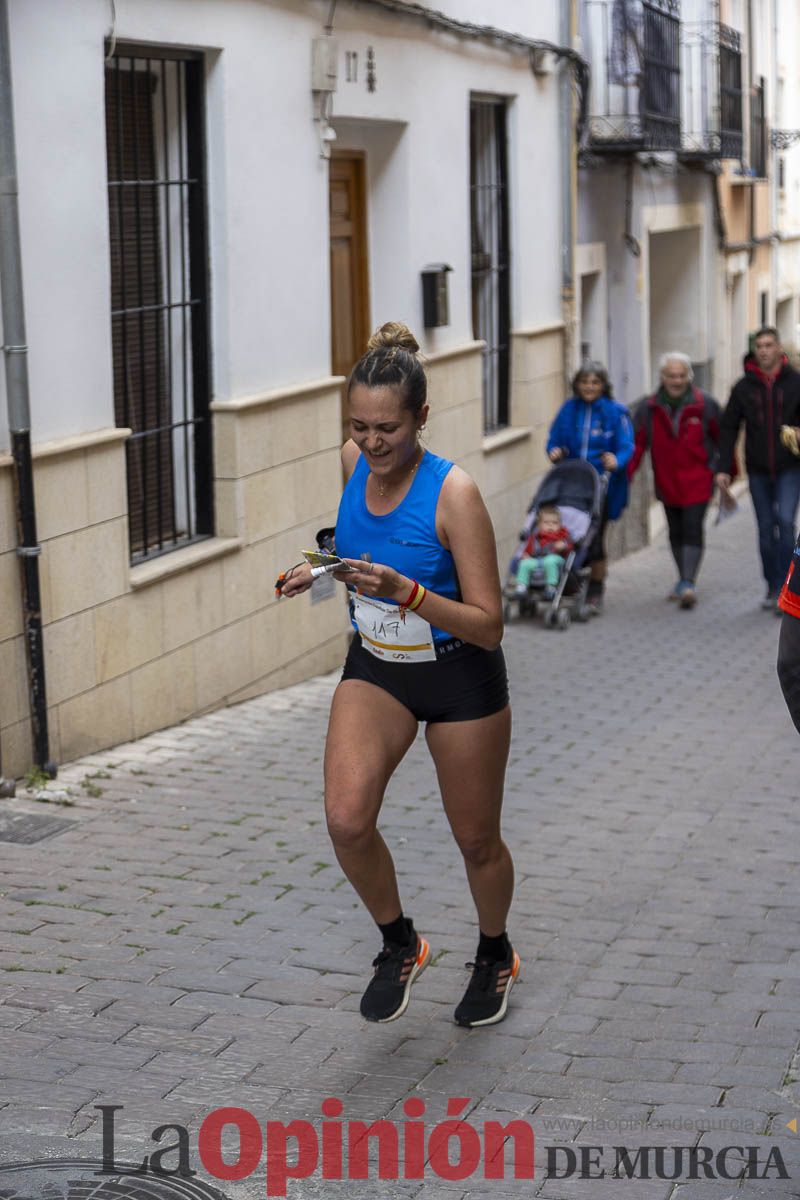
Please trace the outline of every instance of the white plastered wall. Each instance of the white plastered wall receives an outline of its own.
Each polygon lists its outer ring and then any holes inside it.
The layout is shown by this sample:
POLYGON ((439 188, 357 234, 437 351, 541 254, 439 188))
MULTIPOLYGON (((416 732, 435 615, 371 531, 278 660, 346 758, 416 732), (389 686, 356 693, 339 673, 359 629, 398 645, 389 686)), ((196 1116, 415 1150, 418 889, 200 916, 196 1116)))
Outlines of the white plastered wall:
MULTIPOLYGON (((320 154, 310 87, 311 43, 322 31, 329 6, 317 0, 263 4, 214 0, 117 0, 117 40, 198 48, 206 52, 209 240, 210 245, 213 396, 226 400, 326 376, 330 369, 327 166, 320 154)), ((396 223, 376 217, 371 242, 371 291, 375 316, 406 314, 421 334, 420 268, 430 261, 451 262, 451 325, 428 336, 426 350, 444 350, 471 341, 468 164, 468 98, 473 90, 509 97, 514 326, 536 326, 559 319, 558 76, 533 77, 526 55, 435 34, 417 23, 358 7, 339 6, 334 33, 340 52, 340 80, 333 104, 334 118, 408 129, 398 142, 407 202, 396 223), (359 52, 362 69, 357 85, 343 82, 342 55, 349 47, 359 52), (368 91, 364 68, 368 45, 374 49, 377 88, 368 91)), ((49 440, 113 425, 103 61, 103 44, 111 22, 107 0, 36 0, 10 5, 24 273, 34 441, 49 440)), ((474 1, 467 16, 534 36, 557 37, 557 6, 529 6, 513 0, 501 6, 474 1)), ((399 210, 378 165, 369 164, 375 189, 371 207, 399 210)), ((8 444, 3 422, 0 446, 8 444)))
POLYGON ((721 394, 722 398, 726 398, 733 385, 742 372, 742 359, 747 342, 748 324, 748 257, 746 252, 740 252, 727 258, 726 286, 728 323, 725 372, 721 394))
POLYGON ((581 346, 588 341, 591 347, 590 358, 608 364, 608 305, 607 248, 604 242, 577 245, 575 253, 576 310, 581 320, 579 335, 576 339, 574 365, 577 368, 582 357, 581 346))
POLYGON ((534 38, 542 38, 557 42, 559 37, 560 19, 559 11, 563 0, 539 0, 533 4, 527 0, 485 0, 424 0, 424 7, 439 11, 459 21, 493 26, 534 38))
POLYGON ((705 299, 708 294, 708 275, 705 238, 705 210, 702 204, 666 204, 657 206, 644 206, 640 215, 644 234, 639 278, 642 291, 641 311, 644 383, 646 389, 655 381, 658 353, 670 349, 680 349, 696 361, 705 361, 709 355, 709 316, 705 299), (669 295, 653 295, 653 287, 658 285, 658 276, 653 273, 652 266, 666 267, 665 259, 656 260, 653 239, 661 234, 679 234, 678 249, 691 251, 683 262, 672 265, 667 283, 669 295), (681 292, 680 267, 684 268, 686 283, 684 314, 681 313, 681 292), (657 338, 667 336, 685 344, 662 347, 653 340, 657 338), (681 233, 687 239, 681 243, 681 233))
MULTIPOLYGON (((350 83, 341 77, 333 101, 333 125, 337 132, 337 146, 368 151, 371 297, 374 320, 386 319, 391 303, 397 303, 431 353, 461 346, 472 338, 469 170, 469 108, 471 95, 496 96, 508 102, 508 154, 512 274, 512 326, 519 329, 560 320, 560 232, 557 74, 534 77, 526 57, 464 39, 452 44, 430 33, 422 37, 415 21, 393 20, 346 7, 338 9, 334 34, 342 58, 347 52, 358 57, 358 78, 350 83), (423 331, 419 271, 430 262, 449 263, 450 326, 423 331), (391 192, 370 162, 371 154, 396 173, 408 203, 403 213, 391 192), (374 51, 375 93, 366 87, 365 66, 370 45, 374 51), (396 213, 398 228, 374 215, 377 203, 396 213), (386 125, 407 127, 399 145, 386 125), (398 258, 399 238, 406 237, 407 255, 398 258)), ((483 24, 490 17, 483 3, 483 24)))

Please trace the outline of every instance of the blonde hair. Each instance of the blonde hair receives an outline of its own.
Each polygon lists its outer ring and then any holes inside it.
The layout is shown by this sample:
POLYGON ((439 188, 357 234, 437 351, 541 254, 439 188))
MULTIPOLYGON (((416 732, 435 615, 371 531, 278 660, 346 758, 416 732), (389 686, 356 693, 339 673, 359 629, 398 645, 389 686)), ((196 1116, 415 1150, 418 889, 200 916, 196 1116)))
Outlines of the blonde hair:
POLYGON ((390 321, 383 324, 371 335, 367 344, 367 353, 376 350, 398 348, 413 354, 419 353, 420 347, 411 330, 403 323, 390 321))
POLYGON ((419 355, 419 344, 407 326, 399 322, 386 322, 374 332, 369 340, 366 352, 353 367, 349 378, 347 391, 349 396, 353 386, 360 385, 371 388, 394 387, 399 390, 403 405, 418 419, 427 399, 427 379, 419 355))

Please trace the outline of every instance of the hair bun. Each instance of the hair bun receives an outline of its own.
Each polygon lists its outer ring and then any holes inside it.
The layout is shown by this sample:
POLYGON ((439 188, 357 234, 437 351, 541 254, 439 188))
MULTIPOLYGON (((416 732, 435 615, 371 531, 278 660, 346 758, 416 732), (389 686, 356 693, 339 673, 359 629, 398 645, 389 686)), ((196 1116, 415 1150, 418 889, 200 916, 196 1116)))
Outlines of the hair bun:
POLYGON ((420 349, 419 345, 414 336, 405 324, 398 322, 386 322, 372 334, 367 345, 367 352, 382 349, 399 348, 416 355, 420 349))

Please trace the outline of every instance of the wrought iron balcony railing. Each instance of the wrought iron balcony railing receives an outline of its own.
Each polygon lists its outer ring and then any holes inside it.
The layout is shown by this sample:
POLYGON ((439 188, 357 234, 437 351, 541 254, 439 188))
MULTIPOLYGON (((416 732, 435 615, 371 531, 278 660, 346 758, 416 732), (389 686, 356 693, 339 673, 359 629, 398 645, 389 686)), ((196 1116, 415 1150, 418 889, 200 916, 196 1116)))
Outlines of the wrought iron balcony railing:
POLYGON ((716 21, 684 26, 682 30, 681 58, 682 122, 681 151, 684 156, 717 159, 741 159, 743 155, 743 105, 741 35, 735 30, 716 21))
POLYGON ((583 34, 584 50, 592 65, 592 82, 588 122, 590 149, 594 152, 630 152, 640 150, 679 150, 681 145, 681 73, 679 0, 585 0, 583 11, 583 34))

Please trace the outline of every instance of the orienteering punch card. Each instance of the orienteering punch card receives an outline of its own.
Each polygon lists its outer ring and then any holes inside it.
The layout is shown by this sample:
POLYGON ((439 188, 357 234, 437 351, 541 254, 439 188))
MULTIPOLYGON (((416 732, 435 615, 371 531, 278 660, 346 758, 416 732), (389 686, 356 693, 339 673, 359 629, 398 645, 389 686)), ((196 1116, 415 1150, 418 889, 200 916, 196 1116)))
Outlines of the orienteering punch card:
POLYGON ((326 568, 330 570, 335 569, 343 572, 351 572, 355 569, 349 565, 336 555, 324 551, 314 550, 303 551, 303 556, 307 563, 313 567, 319 567, 326 568))

